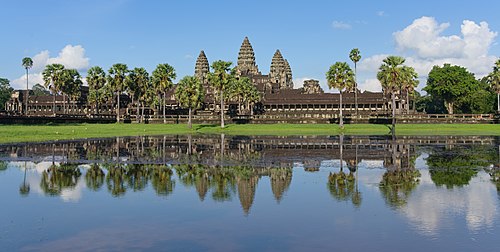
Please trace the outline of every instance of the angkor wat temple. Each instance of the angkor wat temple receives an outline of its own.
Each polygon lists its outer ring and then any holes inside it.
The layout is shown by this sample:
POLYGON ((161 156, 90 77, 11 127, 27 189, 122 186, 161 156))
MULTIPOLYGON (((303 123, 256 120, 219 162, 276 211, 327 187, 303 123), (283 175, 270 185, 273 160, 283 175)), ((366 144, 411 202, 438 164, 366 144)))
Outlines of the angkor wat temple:
MULTIPOLYGON (((268 75, 262 74, 256 62, 255 54, 249 39, 245 37, 240 48, 236 68, 236 76, 249 78, 261 94, 262 100, 253 106, 238 111, 236 102, 227 102, 224 110, 228 117, 244 117, 255 122, 304 122, 334 122, 339 115, 339 93, 325 93, 319 84, 318 80, 306 80, 301 88, 294 88, 291 66, 278 49, 273 55, 268 75)), ((84 86, 80 90, 81 95, 78 99, 72 100, 62 95, 51 95, 41 96, 29 95, 29 99, 26 113, 26 90, 16 90, 5 106, 8 114, 13 115, 45 116, 64 115, 95 117, 95 106, 87 103, 88 87, 84 86)), ((356 90, 352 89, 343 93, 343 112, 346 117, 357 115, 367 117, 385 115, 391 110, 390 95, 383 92, 373 92, 356 90), (354 92, 358 92, 358 107, 356 111, 354 92)), ((194 74, 203 84, 206 90, 206 95, 203 107, 196 112, 194 120, 201 122, 209 122, 217 119, 216 117, 220 110, 214 98, 214 91, 209 83, 207 76, 210 70, 209 63, 205 52, 201 51, 196 61, 194 74)), ((133 118, 143 113, 153 121, 165 110, 166 114, 178 121, 187 111, 179 107, 174 97, 174 89, 167 94, 165 107, 148 108, 145 112, 135 109, 136 105, 131 103, 131 99, 125 94, 120 95, 120 113, 126 117, 133 118)), ((396 94, 396 114, 415 112, 413 101, 407 101, 406 93, 396 94)), ((116 98, 99 105, 99 117, 113 116, 115 112, 116 98)))

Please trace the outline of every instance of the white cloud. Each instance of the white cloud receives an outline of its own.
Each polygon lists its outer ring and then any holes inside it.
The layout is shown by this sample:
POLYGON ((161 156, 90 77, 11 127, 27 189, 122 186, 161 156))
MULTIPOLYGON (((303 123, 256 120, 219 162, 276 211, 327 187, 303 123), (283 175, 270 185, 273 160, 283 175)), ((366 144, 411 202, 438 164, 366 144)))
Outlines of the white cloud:
POLYGON ((469 230, 473 232, 487 228, 491 228, 494 224, 495 217, 498 212, 498 208, 496 204, 496 191, 494 185, 489 183, 483 183, 480 181, 487 181, 490 176, 486 173, 478 173, 477 177, 473 178, 468 186, 468 190, 455 189, 448 189, 440 187, 436 187, 432 181, 428 170, 421 170, 421 181, 418 187, 412 194, 408 200, 408 204, 400 209, 411 225, 415 226, 417 231, 425 235, 435 235, 439 233, 445 225, 450 225, 450 220, 452 217, 464 219, 469 230))
POLYGON ((382 90, 380 82, 376 78, 374 79, 367 79, 363 82, 359 83, 359 89, 363 91, 367 91, 378 92, 382 90))
MULTIPOLYGON (((396 48, 406 59, 405 64, 409 66, 414 67, 421 78, 421 84, 418 89, 422 88, 425 84, 427 75, 434 65, 442 65, 446 63, 463 66, 473 73, 479 78, 488 74, 497 58, 493 55, 489 55, 489 50, 493 43, 498 33, 490 30, 488 23, 484 22, 477 23, 467 20, 463 21, 460 34, 445 36, 441 34, 450 27, 449 23, 439 23, 432 17, 423 17, 415 20, 407 27, 393 34, 395 40, 396 48)), ((359 70, 368 75, 375 76, 382 61, 389 54, 380 54, 365 58, 359 63, 359 70)), ((374 80, 367 79, 361 86, 365 86, 367 90, 375 84, 374 80)))
POLYGON ((382 17, 385 16, 385 12, 383 11, 378 11, 377 13, 377 17, 378 16, 382 17))
MULTIPOLYGON (((85 49, 80 45, 72 46, 74 45, 66 45, 59 53, 57 57, 50 57, 50 53, 47 49, 41 52, 32 57, 33 61, 33 66, 30 70, 29 79, 29 85, 30 89, 36 83, 43 84, 42 72, 46 65, 56 63, 63 64, 66 68, 70 68, 80 70, 84 70, 88 68, 89 64, 89 58, 85 56, 85 49)), ((26 89, 26 75, 22 75, 17 79, 11 81, 11 86, 15 89, 26 89)))
POLYGON ((351 25, 342 21, 333 21, 332 23, 332 27, 335 29, 339 29, 344 30, 351 29, 352 27, 351 25))

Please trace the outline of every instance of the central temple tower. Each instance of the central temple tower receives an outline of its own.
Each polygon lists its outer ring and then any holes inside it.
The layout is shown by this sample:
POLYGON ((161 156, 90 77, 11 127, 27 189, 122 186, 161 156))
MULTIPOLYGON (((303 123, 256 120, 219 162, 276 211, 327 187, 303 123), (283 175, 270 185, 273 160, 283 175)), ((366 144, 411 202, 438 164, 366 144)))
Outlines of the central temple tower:
POLYGON ((242 75, 246 76, 253 75, 261 75, 256 64, 255 55, 252 47, 249 41, 248 37, 245 37, 240 48, 240 50, 238 56, 237 67, 237 71, 238 75, 242 75))

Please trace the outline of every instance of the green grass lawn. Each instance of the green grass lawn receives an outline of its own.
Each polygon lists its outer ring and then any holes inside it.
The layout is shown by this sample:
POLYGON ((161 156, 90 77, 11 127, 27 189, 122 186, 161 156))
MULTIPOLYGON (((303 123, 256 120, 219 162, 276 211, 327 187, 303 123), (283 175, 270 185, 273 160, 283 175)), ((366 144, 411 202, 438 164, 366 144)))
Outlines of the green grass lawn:
MULTIPOLYGON (((60 140, 122 136, 154 135, 169 134, 215 134, 224 133, 230 135, 279 135, 283 136, 290 135, 336 135, 342 132, 347 135, 390 135, 389 126, 373 124, 356 124, 348 125, 341 131, 337 125, 325 124, 231 124, 222 129, 217 125, 193 125, 193 129, 188 129, 186 125, 181 124, 67 124, 65 125, 0 125, 0 143, 29 142, 34 142, 54 140, 60 140)), ((401 124, 396 127, 396 135, 491 135, 500 136, 500 124, 495 125, 491 124, 401 124)))

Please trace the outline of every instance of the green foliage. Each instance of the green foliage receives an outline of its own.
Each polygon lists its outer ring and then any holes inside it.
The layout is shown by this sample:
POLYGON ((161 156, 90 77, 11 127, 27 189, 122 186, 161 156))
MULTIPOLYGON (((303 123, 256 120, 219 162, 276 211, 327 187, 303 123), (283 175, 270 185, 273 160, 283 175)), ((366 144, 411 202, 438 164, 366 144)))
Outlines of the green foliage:
POLYGON ((181 106, 185 108, 196 109, 200 108, 203 102, 204 96, 204 91, 202 86, 200 82, 197 77, 191 76, 186 76, 181 79, 177 86, 175 93, 175 99, 179 102, 181 106))
POLYGON ((500 59, 498 59, 495 63, 493 70, 487 77, 487 82, 490 86, 492 91, 493 91, 498 94, 500 93, 500 59))
POLYGON ((459 66, 453 66, 445 63, 442 67, 436 66, 430 71, 426 86, 423 90, 427 92, 430 98, 428 100, 429 107, 428 112, 440 112, 444 110, 451 114, 456 113, 489 113, 492 109, 492 101, 491 94, 487 89, 485 84, 475 79, 474 74, 470 73, 466 68, 459 66), (439 106, 440 101, 444 102, 444 106, 439 106))
POLYGON ((355 66, 360 60, 361 58, 360 52, 358 48, 355 48, 350 51, 349 58, 350 58, 352 62, 354 62, 355 66))
POLYGON ((328 189, 332 197, 338 201, 351 201, 356 207, 360 207, 361 203, 361 193, 357 190, 356 185, 356 180, 354 175, 351 171, 348 175, 342 171, 337 172, 339 173, 330 173, 328 179, 328 189))
POLYGON ((402 83, 404 82, 403 66, 405 59, 401 57, 397 56, 389 56, 383 60, 383 64, 379 67, 379 71, 377 74, 377 78, 380 82, 385 93, 389 93, 393 94, 400 91, 402 87, 402 83))
POLYGON ((382 180, 379 184, 379 188, 385 200, 388 205, 394 208, 399 208, 406 205, 407 201, 413 190, 417 187, 420 182, 420 178, 421 174, 418 170, 410 169, 404 169, 400 170, 394 170, 385 172, 383 176, 382 180))
POLYGON ((344 89, 348 89, 354 86, 354 73, 346 62, 337 62, 332 65, 326 74, 326 80, 327 78, 329 88, 337 88, 341 93, 344 89))
POLYGON ((127 77, 126 85, 126 89, 129 94, 132 98, 137 100, 141 97, 143 96, 146 91, 146 88, 148 88, 150 83, 149 73, 143 68, 134 68, 127 77))
POLYGON ((168 64, 159 64, 156 68, 152 73, 152 83, 154 88, 159 92, 163 93, 168 91, 173 85, 173 81, 176 77, 175 69, 170 65, 168 64))
POLYGON ((124 89, 126 78, 130 71, 129 72, 128 68, 126 64, 117 63, 112 66, 108 71, 107 81, 113 91, 117 93, 118 96, 124 89))
POLYGON ((211 66, 213 71, 208 74, 209 83, 216 89, 219 95, 221 114, 220 112, 221 120, 221 128, 224 128, 224 102, 228 96, 224 94, 234 80, 234 73, 235 71, 231 69, 232 62, 228 62, 219 60, 213 62, 211 66))
POLYGON ((445 186, 450 189, 456 186, 460 187, 468 184, 471 179, 477 174, 480 169, 486 168, 496 160, 496 150, 488 146, 459 146, 451 149, 434 149, 429 155, 426 161, 428 166, 432 181, 438 186, 445 186))
POLYGON ((89 69, 87 73, 87 81, 89 88, 89 93, 88 98, 89 102, 97 104, 104 101, 106 93, 104 89, 106 84, 106 74, 104 70, 100 67, 98 66, 94 66, 89 69))
POLYGON ((209 73, 208 78, 210 83, 219 91, 225 91, 233 80, 235 78, 234 77, 231 72, 231 68, 232 62, 222 61, 223 60, 218 60, 213 62, 211 66, 213 70, 213 72, 209 73))
POLYGON ((33 65, 33 60, 31 58, 27 57, 26 57, 22 59, 22 65, 26 70, 30 69, 33 65))
POLYGON ((76 99, 80 96, 80 90, 83 83, 80 75, 76 69, 63 69, 62 74, 62 85, 60 89, 61 91, 70 97, 75 100, 76 99))
POLYGON ((50 93, 45 87, 40 84, 36 83, 38 84, 33 85, 32 90, 32 94, 35 96, 45 96, 50 94, 50 93))
POLYGON ((10 98, 13 91, 13 89, 10 85, 10 81, 9 80, 4 78, 0 78, 0 110, 6 109, 5 108, 5 104, 10 98))
POLYGON ((61 89, 64 84, 63 74, 64 66, 61 64, 48 64, 42 73, 43 78, 44 82, 44 86, 50 90, 51 90, 52 94, 54 95, 61 91, 61 89))
POLYGON ((7 168, 7 162, 5 161, 0 161, 0 171, 5 171, 7 168))

